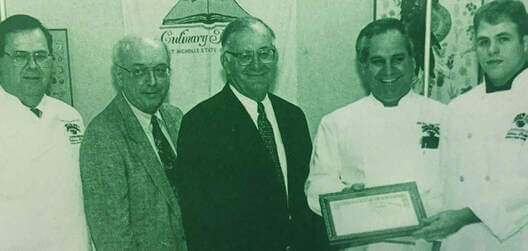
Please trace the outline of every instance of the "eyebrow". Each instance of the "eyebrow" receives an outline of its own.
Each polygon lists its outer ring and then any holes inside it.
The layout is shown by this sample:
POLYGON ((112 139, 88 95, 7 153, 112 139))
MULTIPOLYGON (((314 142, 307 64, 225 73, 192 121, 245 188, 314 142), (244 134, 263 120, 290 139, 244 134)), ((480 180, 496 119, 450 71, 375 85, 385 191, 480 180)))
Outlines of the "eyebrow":
POLYGON ((398 53, 391 56, 392 57, 406 56, 408 54, 401 52, 403 53, 398 53))
POLYGON ((50 52, 48 51, 43 49, 41 50, 34 51, 18 50, 14 50, 14 52, 22 52, 31 53, 46 52, 50 52))
POLYGON ((498 34, 494 37, 507 36, 513 36, 513 34, 507 32, 503 32, 498 34))
MULTIPOLYGON (((507 36, 512 37, 513 35, 513 34, 506 32, 502 32, 500 33, 492 36, 495 37, 507 36)), ((485 39, 489 39, 491 37, 487 36, 479 35, 481 36, 477 36, 477 40, 485 39)))
MULTIPOLYGON (((402 56, 406 56, 407 54, 408 53, 400 52, 402 53, 397 53, 389 56, 390 58, 402 56)), ((370 60, 375 59, 379 59, 377 58, 383 59, 386 57, 379 55, 372 55, 369 58, 370 60)))
MULTIPOLYGON (((136 63, 134 64, 132 64, 131 67, 148 67, 144 64, 136 63)), ((157 64, 152 67, 164 66, 168 66, 168 64, 166 63, 159 63, 161 64, 157 64)))

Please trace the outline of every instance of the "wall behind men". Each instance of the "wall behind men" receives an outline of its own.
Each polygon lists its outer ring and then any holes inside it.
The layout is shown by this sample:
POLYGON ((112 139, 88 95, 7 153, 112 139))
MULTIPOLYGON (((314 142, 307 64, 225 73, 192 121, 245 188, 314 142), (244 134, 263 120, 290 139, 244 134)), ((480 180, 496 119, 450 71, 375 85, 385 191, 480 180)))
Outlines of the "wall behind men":
POLYGON ((314 136, 322 116, 336 109, 352 102, 366 95, 365 91, 360 84, 356 68, 355 42, 361 29, 373 20, 373 0, 303 0, 297 2, 297 48, 298 100, 299 106, 305 111, 312 136, 314 136))
POLYGON ((30 0, 26 1, 14 0, 6 0, 7 17, 18 13, 31 15, 41 20, 47 28, 64 28, 68 29, 73 97, 74 106, 81 114, 86 124, 106 106, 114 95, 115 91, 111 84, 110 68, 111 64, 111 50, 113 43, 123 35, 123 24, 121 0, 92 0, 88 1, 76 0, 67 1, 61 0, 30 0))
MULTIPOLYGON (((278 90, 278 94, 299 105, 305 111, 313 137, 322 116, 366 95, 360 85, 355 68, 355 41, 360 29, 373 19, 373 0, 350 1, 346 0, 297 0, 296 15, 296 26, 297 46, 289 48, 296 50, 297 83, 284 83, 292 86, 278 90)), ((112 45, 125 33, 122 0, 94 0, 90 1, 74 0, 70 1, 58 0, 34 0, 28 1, 6 0, 7 15, 28 14, 37 17, 49 28, 68 28, 74 105, 78 109, 87 124, 106 106, 115 94, 110 75, 112 45)))

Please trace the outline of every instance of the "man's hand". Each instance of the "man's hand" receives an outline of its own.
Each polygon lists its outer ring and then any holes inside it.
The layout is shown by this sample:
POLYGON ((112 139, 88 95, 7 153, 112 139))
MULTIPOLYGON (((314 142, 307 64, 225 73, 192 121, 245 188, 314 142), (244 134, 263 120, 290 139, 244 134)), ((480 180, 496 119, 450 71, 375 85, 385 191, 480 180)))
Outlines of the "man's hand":
POLYGON ((481 222, 469 208, 465 208, 458 210, 452 210, 444 211, 428 218, 424 219, 426 226, 423 228, 413 233, 414 238, 420 238, 424 239, 428 241, 439 240, 444 238, 456 232, 466 225, 473 224, 471 223, 481 222))
POLYGON ((344 188, 342 191, 343 192, 357 192, 363 190, 365 188, 365 184, 363 183, 356 183, 354 184, 353 184, 349 187, 344 188))

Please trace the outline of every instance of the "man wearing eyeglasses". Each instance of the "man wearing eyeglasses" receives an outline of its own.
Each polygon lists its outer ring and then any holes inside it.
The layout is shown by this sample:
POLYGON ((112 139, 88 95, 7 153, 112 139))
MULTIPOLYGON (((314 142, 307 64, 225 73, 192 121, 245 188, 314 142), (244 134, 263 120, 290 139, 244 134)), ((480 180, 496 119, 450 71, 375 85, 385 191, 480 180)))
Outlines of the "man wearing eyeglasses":
POLYGON ((89 250, 90 246, 83 206, 78 160, 79 146, 84 131, 82 118, 75 109, 61 101, 45 95, 50 80, 54 62, 52 56, 52 36, 39 20, 27 15, 14 15, 0 23, 0 226, 0 250, 89 250))
POLYGON ((101 250, 187 250, 181 222, 180 209, 173 183, 169 182, 176 160, 176 140, 182 115, 179 109, 164 102, 170 85, 170 57, 166 46, 160 41, 133 36, 126 36, 117 42, 113 50, 112 79, 119 93, 100 114, 96 116, 87 128, 81 149, 80 159, 86 215, 96 249, 101 250))
POLYGON ((278 54, 274 44, 274 33, 264 22, 252 17, 236 19, 226 27, 221 38, 222 47, 221 62, 227 77, 227 84, 219 93, 199 104, 184 116, 178 143, 179 152, 176 178, 181 196, 185 230, 190 250, 253 250, 322 250, 314 243, 317 237, 314 228, 314 214, 309 211, 303 191, 303 186, 308 170, 308 162, 311 149, 311 142, 304 114, 299 108, 269 92, 277 73, 278 54))

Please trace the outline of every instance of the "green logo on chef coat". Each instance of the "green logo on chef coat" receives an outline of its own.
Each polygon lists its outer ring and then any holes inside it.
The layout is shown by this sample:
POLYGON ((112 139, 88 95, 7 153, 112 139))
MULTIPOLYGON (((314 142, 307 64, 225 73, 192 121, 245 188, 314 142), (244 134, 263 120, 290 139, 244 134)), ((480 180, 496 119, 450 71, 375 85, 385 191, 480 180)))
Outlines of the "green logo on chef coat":
POLYGON ((71 144, 77 144, 81 143, 83 135, 82 134, 80 125, 74 121, 67 121, 64 126, 65 126, 67 134, 69 135, 69 140, 71 144))
POLYGON ((433 149, 437 149, 439 144, 440 128, 438 123, 433 123, 417 122, 417 124, 421 126, 421 128, 423 135, 421 139, 421 147, 424 148, 433 149))
POLYGON ((512 127, 507 133, 505 137, 507 139, 513 139, 525 141, 528 136, 528 126, 526 126, 528 123, 528 114, 526 113, 521 113, 517 115, 516 115, 513 121, 512 127))
POLYGON ((525 113, 519 113, 514 119, 514 124, 519 128, 523 128, 527 123, 528 125, 528 115, 525 113))

